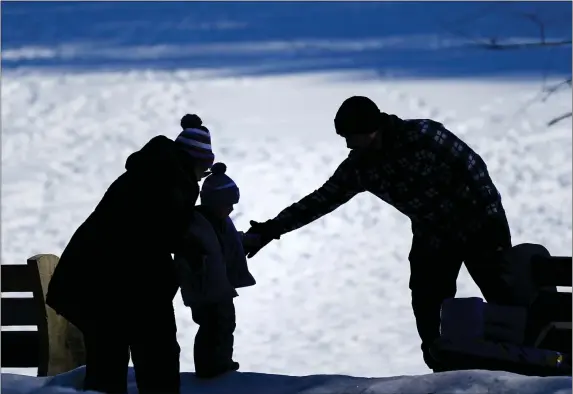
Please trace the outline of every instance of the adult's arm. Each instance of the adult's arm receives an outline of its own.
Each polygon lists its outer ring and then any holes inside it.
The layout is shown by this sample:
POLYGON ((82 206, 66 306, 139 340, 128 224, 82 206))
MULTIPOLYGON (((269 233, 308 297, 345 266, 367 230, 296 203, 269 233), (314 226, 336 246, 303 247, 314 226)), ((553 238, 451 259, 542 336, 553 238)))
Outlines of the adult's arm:
POLYGON ((333 211, 347 202, 353 197, 364 190, 361 186, 356 165, 351 153, 339 166, 331 177, 319 188, 283 210, 273 219, 269 221, 276 237, 302 227, 312 222, 333 211))

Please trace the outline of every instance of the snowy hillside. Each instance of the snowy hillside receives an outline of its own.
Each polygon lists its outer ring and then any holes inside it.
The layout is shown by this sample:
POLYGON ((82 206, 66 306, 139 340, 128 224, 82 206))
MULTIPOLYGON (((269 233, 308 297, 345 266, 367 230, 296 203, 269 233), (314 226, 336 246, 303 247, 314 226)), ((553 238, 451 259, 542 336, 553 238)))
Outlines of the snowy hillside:
MULTIPOLYGON (((546 130, 542 124, 548 113, 544 106, 533 106, 526 115, 512 116, 537 90, 537 84, 451 81, 383 82, 345 80, 315 76, 221 79, 182 71, 177 73, 140 73, 4 76, 3 189, 3 260, 21 262, 37 252, 60 252, 78 224, 87 216, 111 181, 122 172, 126 156, 158 132, 177 134, 177 115, 192 106, 212 129, 218 157, 229 164, 229 173, 241 187, 243 198, 236 210, 237 226, 245 228, 250 218, 264 219, 317 186, 332 172, 347 150, 331 129, 333 107, 355 91, 371 96, 383 107, 406 116, 431 116, 442 119, 484 155, 504 197, 516 242, 533 241, 544 243, 554 254, 567 254, 571 244, 571 124, 566 122, 546 130)), ((397 212, 365 193, 329 216, 269 246, 250 262, 258 286, 244 290, 236 301, 238 317, 236 353, 244 370, 273 373, 342 373, 368 376, 425 373, 409 303, 408 282, 409 223, 397 212)), ((192 342, 196 328, 178 296, 176 302, 184 370, 192 370, 192 342)), ((478 290, 464 271, 459 287, 460 296, 474 295, 478 290)), ((570 105, 566 92, 548 105, 552 110, 570 105)))
MULTIPOLYGON (((311 22, 320 10, 309 8, 298 30, 279 20, 299 15, 292 9, 266 6, 241 12, 238 5, 195 4, 186 15, 179 4, 147 3, 134 11, 125 3, 62 3, 49 9, 45 3, 2 3, 2 264, 21 263, 36 253, 60 253, 79 224, 87 217, 111 182, 123 171, 126 157, 158 133, 175 138, 180 117, 186 113, 198 113, 212 132, 214 152, 241 189, 242 199, 234 213, 238 228, 245 230, 250 219, 265 220, 323 183, 347 153, 344 143, 333 131, 333 117, 340 103, 350 95, 369 95, 383 110, 404 117, 429 117, 443 122, 484 157, 503 197, 515 241, 543 243, 554 255, 570 255, 572 242, 572 124, 569 118, 549 128, 546 122, 571 109, 571 90, 560 90, 543 102, 538 98, 546 74, 548 84, 560 82, 571 69, 571 47, 546 56, 468 49, 453 39, 429 39, 444 34, 423 17, 428 8, 411 11, 412 29, 375 23, 403 18, 404 7, 393 3, 359 7, 343 3, 324 15, 325 20, 315 27, 311 22), (348 31, 333 31, 346 13, 351 13, 348 31), (550 74, 542 67, 553 62, 550 74)), ((209 384, 194 381, 191 374, 183 373, 191 393, 264 393, 271 386, 274 393, 483 393, 571 393, 571 378, 538 379, 479 372, 450 373, 431 376, 422 359, 408 292, 410 224, 399 212, 365 193, 324 218, 266 247, 249 263, 258 285, 241 291, 237 301, 236 357, 242 371, 209 384), (421 375, 367 380, 331 374, 370 377, 421 375)), ((192 348, 196 327, 178 295, 175 300, 183 371, 193 371, 192 348)), ((36 374, 34 370, 2 370, 2 393, 12 393, 9 383, 18 380, 24 394, 42 382, 5 373, 36 374)), ((464 268, 458 282, 458 296, 480 295, 464 268)), ((547 7, 542 9, 555 17, 564 11, 547 7)), ((536 35, 519 27, 516 36, 536 35)), ((69 377, 60 377, 63 386, 71 386, 69 377)), ((571 36, 571 18, 564 36, 571 36)))

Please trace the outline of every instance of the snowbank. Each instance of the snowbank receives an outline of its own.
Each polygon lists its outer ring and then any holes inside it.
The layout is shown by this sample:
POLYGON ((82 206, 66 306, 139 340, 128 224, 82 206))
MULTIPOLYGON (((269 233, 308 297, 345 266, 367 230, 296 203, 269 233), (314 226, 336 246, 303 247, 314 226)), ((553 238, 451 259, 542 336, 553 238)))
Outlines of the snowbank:
MULTIPOLYGON (((322 375, 296 376, 243 372, 231 373, 212 381, 201 381, 196 379, 193 373, 187 372, 182 373, 182 394, 296 394, 438 394, 442 393, 471 394, 493 393, 500 394, 563 394, 572 393, 572 379, 568 377, 529 377, 503 372, 477 371, 461 371, 422 375, 379 378, 354 377, 341 375, 322 375)), ((78 393, 77 389, 81 386, 85 369, 81 367, 68 373, 49 378, 42 378, 6 373, 1 374, 1 394, 67 394, 78 393)), ((130 367, 129 374, 129 394, 137 393, 133 371, 130 367)))

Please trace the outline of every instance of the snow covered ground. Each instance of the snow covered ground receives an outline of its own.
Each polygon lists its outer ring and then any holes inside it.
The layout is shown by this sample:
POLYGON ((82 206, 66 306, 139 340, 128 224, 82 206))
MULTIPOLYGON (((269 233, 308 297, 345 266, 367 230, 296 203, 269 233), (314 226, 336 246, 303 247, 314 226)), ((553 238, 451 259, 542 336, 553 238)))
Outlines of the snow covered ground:
MULTIPOLYGON (((239 229, 247 229, 249 219, 265 220, 323 183, 347 153, 343 140, 333 132, 333 117, 340 103, 350 95, 368 95, 385 111, 404 117, 429 117, 441 121, 483 155, 504 199, 515 242, 543 243, 554 255, 570 255, 572 242, 572 126, 570 118, 548 128, 549 119, 571 110, 570 90, 559 91, 544 102, 537 100, 542 85, 539 79, 497 76, 381 78, 380 70, 353 69, 342 72, 331 66, 305 72, 240 73, 235 67, 209 67, 209 58, 199 65, 180 68, 113 64, 112 69, 103 69, 76 46, 58 52, 54 42, 21 44, 15 38, 8 50, 3 42, 2 110, 2 264, 21 263, 36 253, 60 253, 74 231, 95 206, 111 182, 122 172, 126 157, 158 133, 175 138, 181 115, 197 112, 211 131, 215 153, 241 189, 242 199, 233 214, 239 229), (54 66, 59 60, 65 67, 54 66)), ((571 378, 533 379, 502 373, 464 372, 425 376, 429 371, 422 360, 408 290, 410 232, 408 219, 372 196, 363 194, 328 216, 266 247, 249 264, 259 284, 241 291, 236 301, 238 319, 235 353, 242 372, 208 384, 195 382, 190 374, 183 374, 191 392, 263 392, 271 386, 274 393, 397 393, 460 392, 571 393, 571 378), (291 377, 322 374, 373 377, 413 375, 423 376, 366 380, 344 376, 291 377)), ((183 371, 193 371, 192 348, 196 327, 178 296, 175 300, 183 371)), ((43 382, 5 373, 36 374, 34 370, 2 370, 2 393, 31 392, 43 382)), ((480 295, 464 268, 459 279, 459 296, 480 295)), ((56 379, 50 384, 73 387, 82 371, 76 371, 69 376, 56 379)), ((112 64, 122 52, 94 52, 93 58, 112 64)), ((299 48, 290 46, 291 54, 296 60, 299 48)), ((559 81, 561 76, 552 74, 550 83, 559 81)), ((143 62, 149 60, 149 51, 144 51, 143 62)))
MULTIPOLYGON (((479 394, 487 393, 504 394, 571 394, 571 379, 567 377, 554 377, 550 378, 528 377, 502 372, 496 373, 485 371, 463 371, 415 376, 402 376, 382 378, 365 378, 340 375, 324 375, 296 376, 243 372, 233 373, 208 382, 198 380, 190 373, 183 373, 181 385, 183 393, 196 394, 368 394, 479 394)), ((83 376, 83 368, 78 369, 52 378, 40 378, 2 373, 2 394, 81 394, 76 389, 81 387, 83 376)), ((129 370, 129 394, 137 394, 133 370, 129 370)), ((88 394, 96 392, 81 392, 88 394)))
MULTIPOLYGON (((305 75, 258 78, 221 78, 190 71, 173 72, 137 72, 76 74, 5 74, 3 80, 2 245, 4 262, 23 262, 27 256, 42 252, 59 253, 77 226, 85 219, 111 181, 121 173, 126 156, 158 132, 175 137, 180 113, 199 112, 211 130, 218 159, 226 162, 244 197, 235 212, 238 228, 246 228, 249 219, 266 219, 322 183, 346 153, 343 141, 332 131, 332 114, 343 99, 351 94, 365 94, 376 100, 380 107, 407 117, 431 117, 442 120, 484 155, 503 195, 516 242, 534 241, 546 245, 554 255, 571 253, 571 124, 568 120, 549 129, 544 126, 546 119, 570 106, 568 93, 553 97, 551 103, 534 105, 522 114, 517 110, 538 92, 539 85, 520 82, 453 81, 377 82, 332 75, 305 75)), ((365 193, 329 216, 269 246, 250 262, 258 286, 243 290, 237 301, 236 357, 244 371, 286 374, 345 374, 357 376, 386 376, 428 373, 419 353, 418 339, 409 303, 407 255, 410 243, 409 224, 399 213, 365 193)), ((183 371, 193 371, 192 344, 196 328, 178 296, 176 302, 183 371)), ((459 296, 480 294, 464 270, 459 280, 459 296)))

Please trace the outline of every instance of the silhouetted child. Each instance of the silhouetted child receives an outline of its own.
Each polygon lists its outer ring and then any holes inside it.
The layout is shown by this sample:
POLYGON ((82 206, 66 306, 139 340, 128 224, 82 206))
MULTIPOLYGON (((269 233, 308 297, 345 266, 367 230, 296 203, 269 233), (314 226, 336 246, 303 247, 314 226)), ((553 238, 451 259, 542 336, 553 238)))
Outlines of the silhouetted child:
POLYGON ((200 193, 201 205, 195 207, 194 218, 187 234, 185 251, 175 256, 183 302, 191 308, 193 319, 199 326, 194 345, 194 356, 196 376, 203 378, 212 378, 228 371, 233 371, 239 369, 239 364, 232 359, 236 320, 233 298, 238 295, 234 288, 253 286, 256 282, 248 270, 243 244, 243 233, 237 231, 229 216, 240 197, 239 189, 232 179, 225 175, 226 167, 224 163, 215 163, 211 169, 211 174, 205 179, 200 193))

